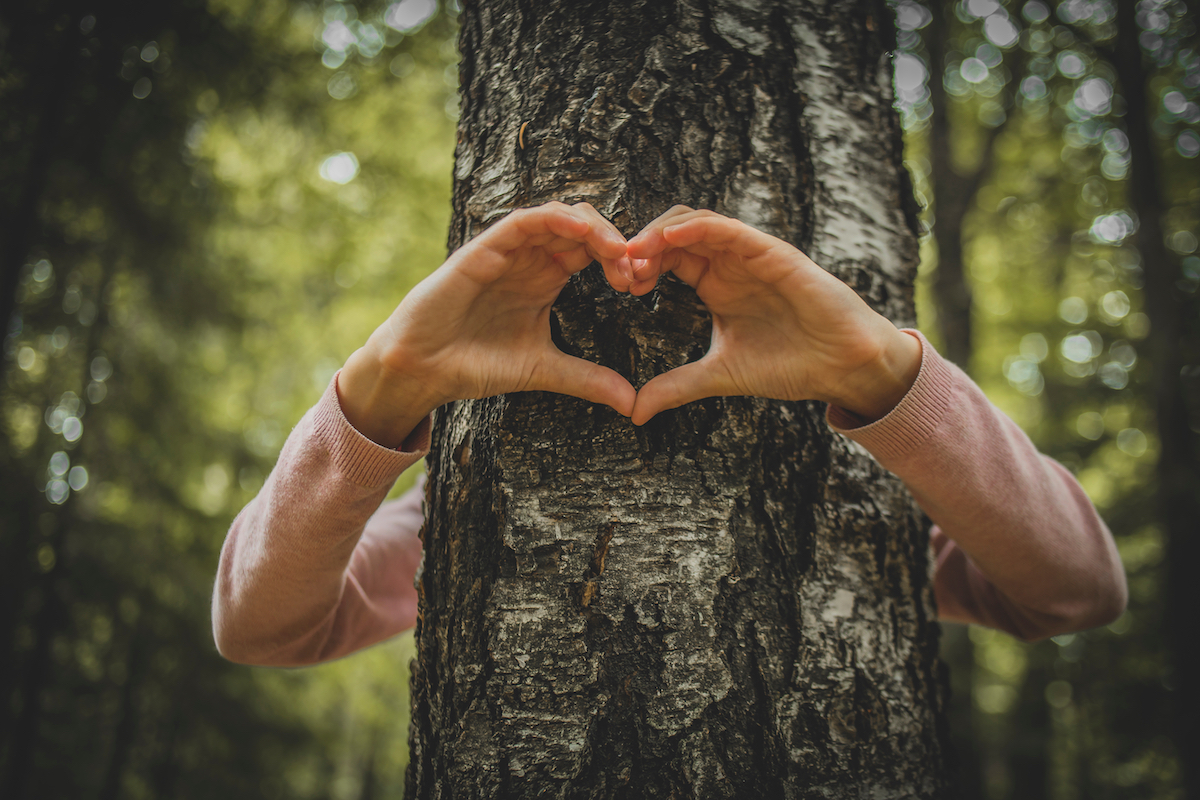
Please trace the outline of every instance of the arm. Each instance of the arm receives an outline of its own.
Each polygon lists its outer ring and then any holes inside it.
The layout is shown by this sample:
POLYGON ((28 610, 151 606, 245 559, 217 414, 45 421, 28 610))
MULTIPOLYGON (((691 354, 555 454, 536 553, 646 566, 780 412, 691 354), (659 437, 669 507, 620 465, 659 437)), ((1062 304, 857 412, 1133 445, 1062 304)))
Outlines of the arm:
POLYGON ((1104 623, 1118 615, 1125 603, 1125 580, 1112 538, 1073 476, 1037 451, 1020 429, 990 404, 968 377, 941 359, 919 335, 899 331, 846 286, 785 242, 715 213, 676 206, 629 241, 634 294, 649 292, 661 272, 670 271, 694 288, 713 316, 712 344, 703 359, 652 379, 638 394, 632 420, 640 425, 662 410, 708 396, 739 394, 789 400, 821 400, 831 405, 830 422, 873 452, 882 464, 903 479, 938 527, 932 535, 937 554, 935 589, 944 618, 977 622, 1032 639, 1104 623))
POLYGON ((400 473, 427 453, 429 438, 429 421, 421 422, 399 450, 385 448, 363 437, 343 416, 337 394, 338 374, 319 402, 294 428, 260 494, 236 517, 223 546, 213 598, 214 637, 220 652, 231 660, 259 665, 292 666, 330 660, 386 639, 414 625, 417 595, 412 583, 420 558, 421 499, 417 489, 380 508, 380 503, 400 473))
POLYGON ((416 611, 412 579, 420 558, 418 497, 412 494, 372 516, 398 475, 428 450, 429 412, 447 401, 528 390, 557 391, 608 405, 627 415, 632 411, 635 390, 615 371, 561 353, 550 340, 549 309, 570 276, 599 259, 609 280, 628 287, 624 238, 589 205, 550 204, 510 214, 463 247, 413 290, 340 371, 319 404, 300 421, 261 492, 235 520, 222 551, 213 604, 214 631, 219 650, 232 660, 271 665, 297 665, 335 658, 411 627, 416 611))
POLYGON ((962 371, 944 360, 919 333, 908 332, 923 345, 921 373, 902 401, 884 418, 866 425, 836 405, 829 408, 828 420, 835 429, 866 447, 883 465, 903 480, 936 525, 932 535, 936 561, 934 587, 941 618, 987 625, 1029 640, 1109 623, 1123 612, 1127 598, 1126 578, 1112 537, 1077 481, 1063 466, 1040 453, 1020 428, 994 406, 962 371))

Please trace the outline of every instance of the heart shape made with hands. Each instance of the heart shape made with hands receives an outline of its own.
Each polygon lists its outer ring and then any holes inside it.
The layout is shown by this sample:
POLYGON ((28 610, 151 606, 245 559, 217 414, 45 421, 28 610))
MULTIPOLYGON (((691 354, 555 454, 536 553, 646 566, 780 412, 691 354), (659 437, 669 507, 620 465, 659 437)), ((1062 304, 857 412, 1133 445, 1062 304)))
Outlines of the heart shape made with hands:
POLYGON ((612 288, 642 296, 654 288, 660 275, 670 272, 693 288, 712 316, 712 336, 706 356, 652 378, 636 394, 630 418, 640 426, 658 413, 705 397, 739 395, 786 400, 814 399, 840 405, 866 419, 878 419, 895 405, 914 381, 920 365, 920 343, 870 308, 851 288, 821 268, 795 247, 744 223, 712 212, 676 206, 655 220, 627 242, 625 258, 602 264, 612 288))
POLYGON ((589 204, 551 203, 512 212, 450 255, 444 264, 417 285, 340 371, 337 387, 345 418, 361 433, 386 446, 399 445, 430 411, 450 401, 524 391, 557 392, 608 405, 640 426, 661 411, 707 397, 739 395, 785 400, 820 400, 843 407, 865 419, 881 418, 905 395, 920 368, 922 345, 873 310, 851 289, 787 242, 715 212, 675 206, 628 240, 589 204), (612 369, 563 353, 551 341, 549 320, 553 303, 573 275, 597 260, 614 290, 642 296, 652 290, 662 274, 669 272, 693 288, 712 316, 712 336, 703 358, 655 376, 638 390, 612 369))

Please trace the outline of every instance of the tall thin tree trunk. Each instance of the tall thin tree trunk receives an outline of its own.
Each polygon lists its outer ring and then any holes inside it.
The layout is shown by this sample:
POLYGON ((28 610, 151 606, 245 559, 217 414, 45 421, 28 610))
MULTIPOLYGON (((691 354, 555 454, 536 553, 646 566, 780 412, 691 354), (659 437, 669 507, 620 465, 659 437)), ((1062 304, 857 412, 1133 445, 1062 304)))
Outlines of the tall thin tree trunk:
MULTIPOLYGON (((694 403, 637 428, 607 409, 555 395, 522 394, 452 405, 438 415, 430 472, 408 789, 411 797, 944 797, 940 683, 925 526, 901 483, 825 425, 820 405, 731 397, 694 403)), ((912 325, 916 240, 911 192, 904 179, 891 82, 892 19, 884 3, 578 2, 499 0, 465 5, 461 18, 463 96, 450 244, 458 246, 510 209, 554 199, 592 202, 629 235, 674 203, 716 209, 797 244, 899 324, 912 325)), ((644 299, 615 295, 594 266, 573 279, 555 306, 555 334, 563 350, 612 366, 639 385, 656 373, 698 357, 707 348, 710 320, 690 289, 670 277, 644 299)))
POLYGON ((929 144, 935 215, 933 234, 937 247, 937 269, 932 286, 936 305, 938 331, 942 340, 940 347, 946 357, 964 369, 968 369, 972 348, 972 295, 964 271, 962 237, 962 224, 974 193, 971 185, 973 176, 963 176, 955 168, 951 151, 950 100, 943 84, 944 63, 951 17, 955 13, 951 2, 932 2, 930 6, 932 17, 925 39, 929 57, 931 105, 929 144))
POLYGON ((125 682, 121 689, 117 724, 114 731, 112 747, 98 795, 98 800, 117 800, 121 793, 123 777, 133 749, 138 726, 138 691, 145 672, 149 667, 146 649, 144 628, 139 624, 133 631, 126 655, 127 672, 125 682))
POLYGON ((37 750, 40 732, 45 688, 50 678, 53 637, 60 628, 66 611, 60 597, 59 576, 64 570, 61 545, 63 520, 55 515, 56 529, 49 540, 59 555, 58 564, 40 580, 41 604, 32 621, 34 643, 19 685, 21 708, 14 720, 7 751, 5 769, 0 775, 0 796, 8 800, 22 800, 35 796, 30 790, 34 754, 37 750))
POLYGON ((1115 60, 1121 89, 1130 108, 1126 118, 1131 154, 1130 185, 1132 205, 1140 224, 1136 242, 1143 260, 1146 304, 1152 325, 1150 341, 1155 378, 1156 415, 1160 452, 1157 466, 1159 523, 1167 537, 1167 630, 1171 632, 1176 688, 1174 738, 1183 772, 1186 797, 1200 797, 1200 749, 1196 746, 1193 728, 1200 709, 1200 646, 1193 635, 1187 635, 1198 600, 1193 567, 1200 556, 1200 541, 1195 520, 1200 519, 1200 435, 1193 426, 1200 413, 1200 332, 1197 328, 1197 302, 1184 296, 1177 284, 1181 276, 1179 261, 1165 247, 1162 220, 1165 209, 1155 142, 1149 122, 1156 110, 1150 107, 1134 5, 1119 2, 1115 60))

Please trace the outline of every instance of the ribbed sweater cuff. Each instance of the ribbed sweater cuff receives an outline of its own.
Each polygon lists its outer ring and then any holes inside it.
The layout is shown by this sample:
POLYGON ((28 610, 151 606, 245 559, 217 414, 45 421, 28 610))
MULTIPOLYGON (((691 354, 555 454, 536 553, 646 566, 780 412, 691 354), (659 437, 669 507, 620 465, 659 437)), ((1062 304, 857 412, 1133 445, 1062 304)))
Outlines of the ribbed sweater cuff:
POLYGON ((348 481, 365 488, 374 488, 392 483, 402 472, 425 456, 429 451, 431 422, 428 416, 412 431, 398 449, 386 448, 367 438, 351 425, 345 417, 337 395, 337 382, 340 370, 333 378, 314 410, 313 423, 315 437, 325 445, 337 469, 348 481))
POLYGON ((949 366, 920 332, 908 328, 902 331, 920 340, 922 351, 922 364, 914 384, 893 410, 879 420, 864 425, 861 419, 851 412, 836 406, 828 406, 826 417, 828 424, 835 430, 860 444, 882 461, 902 458, 923 443, 937 428, 950 404, 954 380, 949 366))

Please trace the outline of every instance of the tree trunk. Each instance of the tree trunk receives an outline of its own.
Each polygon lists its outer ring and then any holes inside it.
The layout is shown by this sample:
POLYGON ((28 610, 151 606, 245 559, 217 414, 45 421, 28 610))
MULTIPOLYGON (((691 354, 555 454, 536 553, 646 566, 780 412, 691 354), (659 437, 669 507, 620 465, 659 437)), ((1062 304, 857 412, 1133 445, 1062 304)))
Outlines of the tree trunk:
MULTIPOLYGON (((564 396, 528 393, 454 404, 439 412, 431 456, 408 788, 410 797, 944 797, 941 695, 926 525, 900 482, 825 425, 821 404, 730 398, 693 403, 636 428, 610 410, 564 396)), ((551 200, 590 201, 629 235, 675 203, 714 209, 795 243, 899 324, 913 325, 912 284, 916 263, 915 211, 902 167, 899 124, 892 108, 890 12, 881 1, 832 5, 705 1, 600 3, 499 0, 465 5, 461 18, 463 96, 450 244, 457 247, 513 208, 551 200)), ((615 295, 594 265, 571 281, 555 306, 554 333, 561 349, 616 368, 636 383, 700 356, 708 345, 710 319, 689 288, 670 277, 645 299, 615 295)))
POLYGON ((930 3, 932 17, 925 40, 929 57, 929 87, 933 112, 930 119, 929 144, 935 215, 933 234, 937 247, 937 268, 933 283, 938 329, 941 337, 940 352, 966 371, 973 350, 972 327, 972 294, 964 273, 962 235, 962 225, 979 183, 979 171, 967 176, 960 174, 954 165, 951 150, 950 100, 944 86, 945 54, 951 18, 955 12, 953 2, 930 3))
POLYGON ((1196 580, 1191 568, 1200 556, 1196 522, 1200 515, 1200 430, 1196 427, 1200 416, 1200 332, 1197 328, 1197 303, 1179 288, 1180 264, 1164 244, 1164 188, 1150 119, 1157 111, 1157 98, 1151 104, 1133 4, 1118 4, 1118 34, 1114 62, 1129 112, 1125 117, 1130 144, 1130 201, 1140 223, 1136 241, 1143 260, 1146 309, 1153 323, 1149 345, 1154 367, 1155 415, 1160 451, 1157 466, 1157 515, 1167 540, 1166 630, 1171 632, 1175 691, 1173 736, 1183 774, 1185 797, 1200 798, 1200 749, 1195 745, 1194 724, 1200 709, 1200 689, 1194 677, 1200 673, 1200 643, 1188 633, 1197 603, 1196 580))

